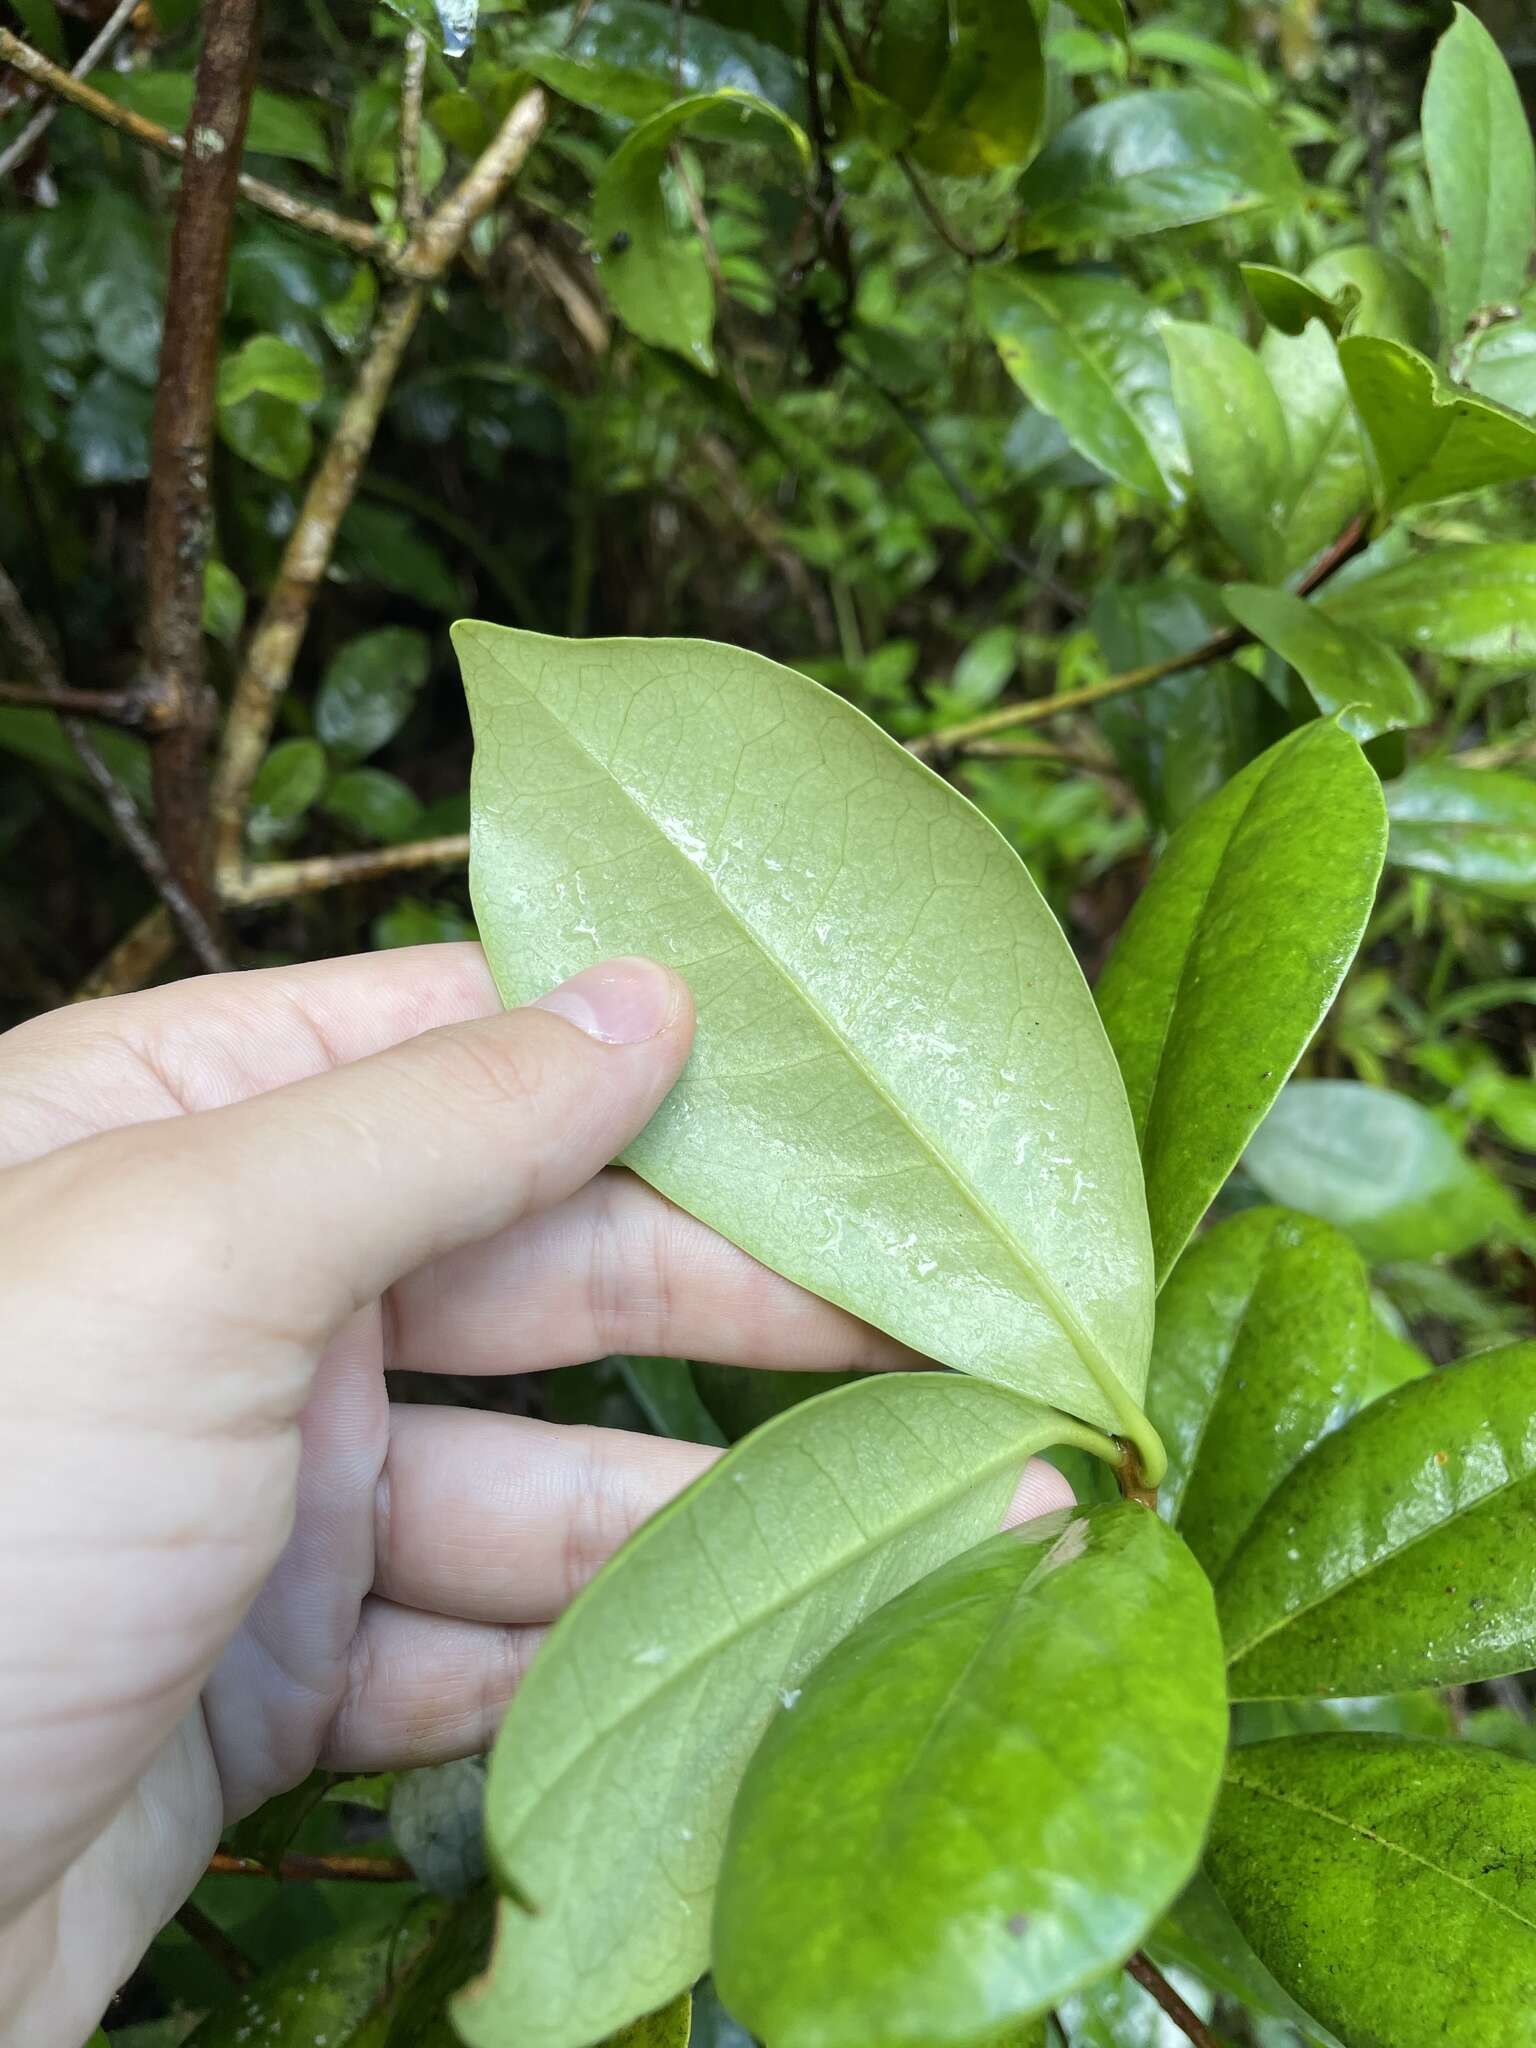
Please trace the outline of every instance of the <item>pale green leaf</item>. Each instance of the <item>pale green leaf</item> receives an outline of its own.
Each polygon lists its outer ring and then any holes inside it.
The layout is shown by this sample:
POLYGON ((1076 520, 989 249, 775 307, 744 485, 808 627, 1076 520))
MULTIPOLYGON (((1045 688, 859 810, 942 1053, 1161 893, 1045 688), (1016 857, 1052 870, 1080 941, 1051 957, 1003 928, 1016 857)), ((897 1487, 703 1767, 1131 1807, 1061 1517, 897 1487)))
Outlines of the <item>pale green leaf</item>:
POLYGON ((1336 993, 1366 925, 1384 852, 1385 820, 1379 784, 1356 743, 1330 721, 1319 721, 1288 737, 1253 762, 1193 814, 1171 839, 1099 982, 1098 1001, 1126 1083, 1145 1168, 1158 1276, 1164 1277, 1305 1049, 1336 993))
POLYGON ((314 406, 324 394, 324 376, 319 364, 304 350, 274 334, 255 335, 220 363, 216 399, 220 407, 230 407, 256 393, 265 393, 304 407, 314 406))
POLYGON ((1014 267, 977 269, 972 286, 976 312, 1014 380, 1038 408, 1060 422, 1073 446, 1112 476, 1164 503, 1177 497, 1188 466, 1171 390, 1168 360, 1149 304, 1133 287, 1117 279, 1014 267))
POLYGON ((1430 706, 1421 687, 1399 655, 1383 640, 1357 625, 1348 624, 1287 591, 1242 584, 1228 586, 1223 594, 1228 608, 1241 625, 1298 672, 1321 713, 1337 716, 1343 729, 1362 741, 1393 731, 1422 725, 1430 717, 1430 706))
POLYGON ((1515 902, 1536 902, 1536 780, 1515 772, 1462 767, 1452 759, 1422 762, 1387 786, 1387 805, 1391 826, 1387 856, 1394 865, 1435 877, 1458 888, 1515 902))
POLYGON ((1424 150, 1443 250, 1445 326, 1452 340, 1478 311, 1516 299, 1525 287, 1536 234, 1536 148, 1520 91, 1491 33, 1467 7, 1457 4, 1454 23, 1436 46, 1424 96, 1422 119, 1424 150))
POLYGON ((1194 1872, 1225 1749, 1227 1712, 1209 1584, 1183 1542, 1144 1507, 1118 1502, 1046 1517, 981 1544, 890 1602, 839 1646, 771 1724, 746 1774, 731 1821, 715 1914, 715 1974, 726 2003, 775 2048, 910 2048, 910 2043, 980 2042, 1043 2012, 1134 1950, 1194 1872))
POLYGON ((1016 855, 967 803, 843 700, 754 654, 683 640, 567 642, 470 622, 455 628, 476 734, 471 882, 479 923, 504 999, 522 1002, 588 964, 621 953, 657 954, 690 980, 700 1020, 690 1068, 625 1159, 663 1192, 771 1266, 943 1362, 1015 1385, 1108 1428, 1137 1435, 1151 1308, 1145 1209, 1125 1094, 1074 957, 1016 855))
POLYGON ((1518 1216, 1510 1197, 1492 1173, 1464 1153, 1444 1124, 1410 1097, 1357 1082, 1308 1080, 1290 1083, 1254 1137, 1244 1161, 1247 1172, 1273 1201, 1320 1216, 1348 1232, 1373 1261, 1453 1256, 1518 1227, 1518 1216))
POLYGON ((471 2048, 500 2048, 512 2026, 520 2048, 582 2048, 692 1983, 708 1963, 710 1906, 728 1815, 745 1765, 773 1713, 849 1628, 931 1569, 996 1530, 1027 1456, 1053 1441, 1089 1442, 1086 1432, 998 1387, 933 1374, 873 1376, 790 1410, 735 1448, 643 1528, 566 1611, 515 1696, 493 1756, 487 1823, 492 1865, 507 1892, 489 1974, 458 2003, 457 2020, 471 2048))

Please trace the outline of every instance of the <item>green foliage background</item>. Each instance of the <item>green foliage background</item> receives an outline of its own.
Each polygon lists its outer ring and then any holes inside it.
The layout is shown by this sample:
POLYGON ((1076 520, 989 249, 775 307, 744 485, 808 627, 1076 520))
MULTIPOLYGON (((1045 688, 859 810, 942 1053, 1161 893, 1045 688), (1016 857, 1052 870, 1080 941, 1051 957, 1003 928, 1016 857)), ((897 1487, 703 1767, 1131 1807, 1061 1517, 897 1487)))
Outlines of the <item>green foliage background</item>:
MULTIPOLYGON (((1511 67, 1494 75, 1474 35, 1437 0, 1151 0, 1127 23, 1116 0, 825 7, 812 92, 799 0, 595 0, 585 11, 486 7, 467 58, 428 52, 422 184, 448 190, 534 77, 555 95, 551 124, 515 190, 432 294, 342 533, 245 820, 251 862, 395 848, 467 829, 469 730, 446 627, 464 613, 553 634, 693 635, 755 649, 826 683, 932 759, 1016 846, 1094 980, 1173 831, 1287 731, 1336 714, 1383 778, 1392 837, 1363 945, 1299 1072, 1217 1200, 1218 1217, 1272 1201, 1343 1230, 1369 1267, 1371 1321, 1359 1323, 1335 1250, 1289 1280, 1328 1322, 1346 1405, 1533 1329, 1536 760, 1536 298, 1531 288, 1536 33, 1516 4, 1474 9, 1511 67), (1109 680, 1167 663, 1167 676, 1095 695, 1109 680)), ((144 569, 143 507, 174 169, 66 110, 0 196, 0 555, 78 687, 132 686, 144 569)), ((476 1764, 402 1783, 313 1784, 236 1831, 232 1854, 408 1855, 422 1884, 208 1878, 108 2021, 123 2048, 180 2042, 446 2043, 443 1999, 484 1949, 476 1764), (234 1992, 210 1922, 256 1980, 234 1992)), ((204 616, 213 684, 227 698, 316 457, 367 354, 380 286, 372 263, 244 206, 236 222, 218 399, 217 535, 204 616)), ((0 703, 0 1020, 62 1002, 152 902, 48 709, 0 703)), ((260 176, 397 234, 402 15, 289 0, 270 9, 247 155, 260 176)), ((471 935, 464 877, 452 865, 360 881, 240 912, 233 931, 243 965, 471 935)), ((789 1391, 625 1359, 493 1394, 552 1415, 733 1439, 789 1391)), ((1238 1737, 1341 1729, 1440 1734, 1536 1756, 1527 1684, 1508 1679, 1340 1703, 1256 1699, 1237 1708, 1238 1737)), ((1327 2040, 1256 1965, 1208 1887, 1196 1885, 1160 1929, 1152 1951, 1231 2042, 1327 2040)), ((143 7, 97 86, 173 129, 185 119, 198 24, 191 0, 143 7)), ((1070 2041, 1127 2048, 1174 2039, 1138 1986, 1112 1978, 1062 2011, 1070 2041)), ((21 32, 66 62, 90 33, 80 10, 26 0, 21 32)), ((125 785, 148 800, 145 741, 104 727, 99 742, 125 785)), ((1185 1537, 1232 1523, 1205 1469, 1186 1500, 1185 1537)), ((691 2022, 699 2048, 747 2040, 705 1991, 691 2022)), ((1285 887, 1237 906, 1285 931, 1285 887)), ((31 105, 0 117, 2 148, 31 105)))

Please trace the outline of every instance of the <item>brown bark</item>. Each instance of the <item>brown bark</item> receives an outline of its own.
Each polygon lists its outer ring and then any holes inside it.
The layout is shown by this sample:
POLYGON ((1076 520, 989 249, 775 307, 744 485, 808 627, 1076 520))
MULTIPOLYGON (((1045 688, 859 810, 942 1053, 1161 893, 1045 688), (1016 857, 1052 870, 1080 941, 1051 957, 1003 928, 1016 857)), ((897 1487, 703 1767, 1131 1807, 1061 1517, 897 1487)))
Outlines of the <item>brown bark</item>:
POLYGON ((214 722, 214 703, 203 679, 202 595, 212 523, 211 475, 216 379, 237 185, 258 60, 262 0, 222 0, 206 12, 170 250, 165 316, 153 421, 146 533, 148 600, 145 640, 146 722, 151 732, 156 833, 178 883, 212 921, 218 914, 209 876, 206 753, 214 722))

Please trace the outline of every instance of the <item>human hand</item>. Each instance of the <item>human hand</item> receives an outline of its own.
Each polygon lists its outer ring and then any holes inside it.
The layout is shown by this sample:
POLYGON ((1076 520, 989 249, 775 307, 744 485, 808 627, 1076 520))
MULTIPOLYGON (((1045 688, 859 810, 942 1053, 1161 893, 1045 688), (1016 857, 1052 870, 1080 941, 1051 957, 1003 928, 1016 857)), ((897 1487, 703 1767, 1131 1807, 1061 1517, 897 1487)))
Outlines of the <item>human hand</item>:
MULTIPOLYGON (((423 1765, 483 1748, 545 1627, 627 1534, 717 1455, 701 1446, 451 1407, 391 1406, 383 1370, 507 1374, 627 1351, 810 1370, 915 1364, 891 1341, 770 1273, 609 1162, 645 1124, 683 1068, 693 1028, 688 991, 672 974, 640 960, 596 967, 528 1009, 502 1015, 479 948, 454 945, 209 979, 58 1012, 0 1038, 0 1290, 6 1466, 0 1504, 0 2025, 27 2048, 75 2048, 204 1867, 224 1825, 324 1765, 349 1772, 423 1765)), ((1069 1497, 1050 1467, 1030 1466, 1009 1518, 1044 1512, 1069 1497)))

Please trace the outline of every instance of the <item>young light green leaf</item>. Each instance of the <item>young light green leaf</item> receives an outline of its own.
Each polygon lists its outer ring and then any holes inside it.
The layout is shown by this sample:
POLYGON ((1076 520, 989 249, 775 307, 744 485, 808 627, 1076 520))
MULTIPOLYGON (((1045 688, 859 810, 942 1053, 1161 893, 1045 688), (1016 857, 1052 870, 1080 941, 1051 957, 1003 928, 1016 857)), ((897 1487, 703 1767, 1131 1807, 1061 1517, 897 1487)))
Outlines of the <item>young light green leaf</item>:
POLYGON ((1017 1386, 1121 1433, 1147 1436, 1137 1404, 1150 1337, 1150 1261, 1134 1134, 1111 1054, 1071 952, 1015 854, 970 806, 843 700, 759 656, 709 643, 643 640, 570 642, 473 623, 455 627, 477 739, 471 884, 481 930, 505 1000, 521 1002, 587 964, 620 952, 656 953, 686 974, 700 1014, 688 1072, 625 1159, 665 1194, 773 1267, 945 1363, 1017 1386))
POLYGON ((1169 1468, 1159 1493, 1160 1509, 1178 1528, 1208 1573, 1218 1573, 1265 1499, 1311 1446, 1346 1420, 1362 1400, 1375 1364, 1375 1325, 1364 1264, 1350 1241, 1326 1223, 1267 1206, 1243 1212, 1191 1243, 1160 1294, 1147 1405, 1168 1449, 1169 1468))
POLYGON ((514 20, 509 55, 562 97, 597 111, 640 122, 664 110, 679 98, 732 90, 769 102, 801 121, 806 95, 796 66, 780 49, 746 32, 651 0, 594 0, 590 7, 566 6, 514 20))
POLYGON ((1393 512, 1536 475, 1536 424, 1468 391, 1446 385, 1428 360, 1406 345, 1377 337, 1350 335, 1339 346, 1340 360, 1353 402, 1372 449, 1384 509, 1393 512))
POLYGON ((1519 1213, 1497 1177, 1462 1151, 1443 1123, 1417 1102, 1391 1090, 1348 1081, 1291 1082, 1252 1139, 1244 1159, 1245 1170, 1272 1201, 1319 1216, 1348 1232, 1373 1262, 1455 1256, 1497 1235, 1520 1235, 1519 1213))
POLYGON ((1536 782, 1517 773, 1460 767, 1453 760, 1424 761, 1389 785, 1386 794, 1391 827, 1388 856, 1394 865, 1433 876, 1462 889, 1515 902, 1536 902, 1536 782))
POLYGON ((1526 1669, 1536 1660, 1536 1554, 1528 1538, 1536 1503, 1536 1344, 1499 1350, 1408 1383, 1363 1410, 1343 1429, 1321 1441, 1266 1503, 1217 1583, 1233 1697, 1348 1696, 1480 1680, 1526 1669))
POLYGON ((317 404, 325 392, 322 368, 308 352, 274 334, 260 334, 252 337, 220 363, 217 387, 217 402, 220 407, 233 406, 254 393, 263 392, 305 407, 317 404))
POLYGON ((1277 581, 1286 567, 1285 523, 1291 495, 1291 453, 1284 413, 1259 357, 1235 336, 1213 326, 1183 321, 1166 323, 1161 333, 1171 362, 1173 396, 1188 449, 1195 492, 1212 525, 1254 575, 1266 581, 1277 581))
POLYGON ((1453 25, 1439 41, 1432 60, 1422 108, 1423 144, 1444 258, 1444 306, 1447 337, 1454 341, 1474 313, 1518 298, 1527 283, 1529 262, 1536 243, 1536 149, 1518 87, 1492 35, 1467 7, 1457 4, 1453 25))
POLYGON ((906 2048, 912 2043, 983 2041, 1044 2011, 1135 1949, 1193 1873, 1220 1772, 1227 1728, 1219 1646, 1207 1581, 1182 1541, 1145 1508, 1118 1502, 1046 1517, 980 1545, 894 1599, 839 1646, 771 1724, 742 1782, 727 1840, 715 1915, 715 1975, 727 2005, 776 2048, 906 2048))
POLYGON ((581 2048, 690 1985, 708 1963, 709 1904, 730 1807, 746 1763, 774 1710, 850 1627, 923 1574, 996 1529, 1027 1455, 1054 1441, 1092 1442, 1091 1434, 1003 1389, 934 1374, 869 1377, 783 1414, 729 1453, 643 1529, 593 1581, 559 1623, 515 1696, 494 1753, 486 1823, 492 1864, 508 1894, 489 1974, 458 2003, 458 2022, 471 2048, 499 2048, 512 2021, 520 2048, 581 2048))
POLYGON ((1224 589, 1225 604, 1239 623, 1298 672, 1321 713, 1336 716, 1343 729, 1360 741, 1426 722, 1431 708, 1420 685, 1397 653, 1384 641, 1360 627, 1345 623, 1286 590, 1239 584, 1224 589))
POLYGON ((1033 7, 1013 0, 956 0, 952 40, 933 97, 924 112, 911 148, 917 162, 943 175, 980 176, 998 168, 1024 165, 1039 147, 1045 112, 1045 63, 1039 28, 1033 7))
POLYGON ((673 225, 662 180, 675 142, 688 125, 730 117, 746 139, 787 135, 805 163, 810 149, 802 130, 776 106, 749 93, 730 90, 692 96, 674 103, 636 125, 603 167, 593 191, 592 234, 602 282, 624 324, 641 339, 676 352, 705 371, 713 372, 714 286, 706 250, 696 228, 673 225))
POLYGON ((325 750, 314 738, 297 738, 280 742, 267 753, 253 783, 246 821, 246 835, 253 848, 264 849, 287 837, 319 797, 325 785, 327 766, 325 750))
POLYGON ((1133 287, 1118 279, 1012 267, 977 269, 973 281, 973 304, 1010 374, 1035 406, 1060 422, 1073 446, 1111 475, 1165 504, 1178 496, 1187 464, 1172 396, 1167 355, 1157 332, 1152 307, 1133 287))
POLYGON ((385 745, 401 728, 430 669, 430 645, 425 635, 413 628, 382 628, 349 640, 329 663, 315 701, 315 728, 320 738, 341 757, 357 761, 385 745))
POLYGON ((1210 1871, 1245 1936, 1282 1984, 1354 2048, 1443 2048, 1450 2042, 1517 2044, 1536 2005, 1536 1770, 1489 1751, 1382 1735, 1315 1735, 1242 1748, 1230 1758, 1208 1857, 1210 1871))
POLYGON ((1249 765, 1179 827, 1130 918, 1098 985, 1099 1006, 1126 1083, 1144 1163, 1158 1279, 1162 1280, 1276 1096, 1336 994, 1368 918, 1385 848, 1385 819, 1379 784, 1356 743, 1331 722, 1319 721, 1288 737, 1249 765))
POLYGON ((1449 657, 1500 666, 1536 662, 1536 544, 1516 542, 1446 544, 1323 593, 1317 601, 1331 617, 1409 648, 1449 657))
POLYGON ((1301 189, 1293 162, 1269 118, 1260 108, 1195 89, 1136 92, 1091 107, 1070 119, 1031 166, 1018 188, 1022 245, 1037 248, 1153 232, 1262 207, 1295 205, 1301 189))
MULTIPOLYGON (((245 142, 245 151, 301 162, 322 173, 331 174, 334 165, 319 104, 259 89, 253 93, 245 142)), ((184 132, 191 115, 194 79, 191 71, 116 71, 108 69, 98 73, 93 80, 94 89, 178 134, 184 132)))
POLYGON ((1259 263, 1245 263, 1238 265, 1243 281, 1266 321, 1287 336, 1300 336, 1310 321, 1317 319, 1336 340, 1343 331, 1347 316, 1359 299, 1358 289, 1332 298, 1306 279, 1276 266, 1259 263))

